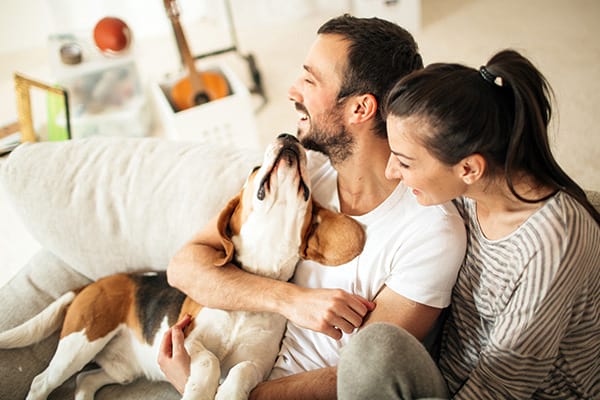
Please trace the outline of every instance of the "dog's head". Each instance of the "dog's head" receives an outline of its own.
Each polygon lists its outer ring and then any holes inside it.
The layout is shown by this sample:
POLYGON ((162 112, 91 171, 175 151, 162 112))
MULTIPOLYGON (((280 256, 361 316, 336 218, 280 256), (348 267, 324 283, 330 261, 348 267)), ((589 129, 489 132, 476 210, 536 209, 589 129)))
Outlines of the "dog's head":
POLYGON ((242 191, 231 200, 219 216, 218 226, 226 256, 217 261, 216 265, 223 265, 235 258, 244 268, 256 273, 288 280, 299 257, 316 261, 325 265, 338 265, 348 262, 359 254, 364 246, 365 234, 360 224, 348 216, 325 209, 312 200, 310 182, 306 166, 307 162, 305 150, 294 136, 282 133, 266 150, 262 166, 255 168, 250 174, 242 191))

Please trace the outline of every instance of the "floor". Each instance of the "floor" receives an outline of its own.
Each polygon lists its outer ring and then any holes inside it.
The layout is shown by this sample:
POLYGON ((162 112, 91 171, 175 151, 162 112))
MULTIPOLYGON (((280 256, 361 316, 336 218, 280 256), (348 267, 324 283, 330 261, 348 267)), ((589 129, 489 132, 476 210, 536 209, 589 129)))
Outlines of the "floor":
MULTIPOLYGON (((493 1, 489 0, 421 0, 421 26, 413 32, 420 46, 425 62, 448 61, 464 63, 476 67, 485 63, 494 52, 506 47, 515 48, 530 58, 542 71, 553 86, 557 100, 558 120, 552 124, 552 146, 558 160, 565 170, 585 188, 600 190, 600 135, 597 130, 600 120, 600 25, 596 23, 600 15, 600 2, 593 0, 532 0, 525 2, 518 0, 493 1)), ((250 20, 238 25, 239 48, 254 54, 262 74, 268 101, 256 114, 259 136, 263 144, 279 133, 294 131, 296 115, 286 98, 287 88, 299 72, 303 58, 320 24, 330 17, 342 13, 344 9, 328 9, 323 12, 308 11, 302 18, 262 19, 255 25, 250 20)), ((39 247, 13 212, 4 192, 0 186, 0 286, 6 282, 30 257, 39 247)), ((46 71, 44 49, 31 49, 13 54, 12 61, 0 63, 0 93, 10 87, 11 71, 16 68, 35 72, 46 71)), ((151 66, 161 65, 161 54, 155 50, 168 45, 169 38, 138 43, 138 50, 149 62, 140 68, 143 75, 151 75, 151 66)), ((223 57, 248 82, 244 63, 234 54, 223 57)), ((7 119, 0 109, 0 123, 7 119)), ((255 107, 260 107, 260 99, 255 97, 255 107)), ((0 101, 1 109, 7 109, 0 101)))

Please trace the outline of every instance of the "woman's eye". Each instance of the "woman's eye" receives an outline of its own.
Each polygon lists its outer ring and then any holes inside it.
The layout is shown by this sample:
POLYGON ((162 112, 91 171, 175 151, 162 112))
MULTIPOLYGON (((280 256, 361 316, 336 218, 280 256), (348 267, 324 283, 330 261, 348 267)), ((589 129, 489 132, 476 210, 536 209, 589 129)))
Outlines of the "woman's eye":
POLYGON ((406 169, 410 167, 409 165, 402 162, 403 161, 398 160, 398 163, 401 168, 405 168, 406 169))

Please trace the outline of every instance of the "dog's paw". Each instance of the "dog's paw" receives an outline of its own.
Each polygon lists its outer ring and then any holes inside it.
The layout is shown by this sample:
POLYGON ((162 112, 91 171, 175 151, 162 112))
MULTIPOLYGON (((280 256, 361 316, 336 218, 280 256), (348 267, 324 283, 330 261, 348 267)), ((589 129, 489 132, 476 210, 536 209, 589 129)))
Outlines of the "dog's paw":
POLYGON ((75 395, 75 400, 94 400, 94 393, 84 392, 80 391, 77 391, 75 395))
POLYGON ((203 393, 195 393, 187 391, 183 393, 181 400, 212 400, 216 398, 209 394, 203 393))
POLYGON ((263 374, 254 362, 248 361, 243 361, 231 368, 223 383, 219 386, 215 400, 227 400, 231 399, 236 400, 245 400, 249 397, 250 392, 262 379, 263 374))
POLYGON ((229 386, 225 387, 224 386, 220 386, 215 396, 215 400, 247 400, 249 395, 249 391, 242 390, 239 388, 233 388, 229 386))
POLYGON ((184 389, 182 400, 212 400, 215 398, 216 388, 216 383, 213 385, 207 385, 206 382, 198 382, 190 377, 184 389))
POLYGON ((53 388, 47 383, 47 375, 46 370, 34 378, 29 391, 26 397, 26 400, 46 400, 48 396, 51 392, 53 388))

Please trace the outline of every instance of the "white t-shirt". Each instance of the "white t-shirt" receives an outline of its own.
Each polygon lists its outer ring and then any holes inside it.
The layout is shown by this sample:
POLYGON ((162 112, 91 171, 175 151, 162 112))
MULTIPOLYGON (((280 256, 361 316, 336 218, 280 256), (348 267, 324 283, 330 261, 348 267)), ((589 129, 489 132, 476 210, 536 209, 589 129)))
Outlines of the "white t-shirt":
MULTIPOLYGON (((465 253, 466 237, 463 220, 452 204, 427 207, 419 205, 411 191, 401 183, 387 199, 375 209, 368 213, 354 218, 363 225, 366 231, 367 239, 363 252, 349 263, 336 267, 326 267, 312 261, 300 261, 291 282, 307 288, 339 288, 360 295, 369 300, 373 300, 384 285, 405 297, 422 304, 442 308, 449 306, 452 289, 465 253)), ((299 327, 289 321, 280 352, 270 379, 319 368, 337 365, 340 350, 348 341, 352 335, 345 334, 337 341, 323 334, 299 327)), ((340 207, 337 186, 337 174, 325 156, 309 151, 309 170, 311 174, 313 197, 323 206, 338 211, 340 207)))

